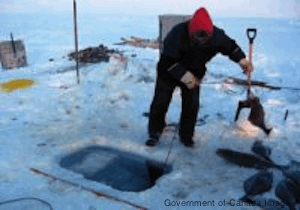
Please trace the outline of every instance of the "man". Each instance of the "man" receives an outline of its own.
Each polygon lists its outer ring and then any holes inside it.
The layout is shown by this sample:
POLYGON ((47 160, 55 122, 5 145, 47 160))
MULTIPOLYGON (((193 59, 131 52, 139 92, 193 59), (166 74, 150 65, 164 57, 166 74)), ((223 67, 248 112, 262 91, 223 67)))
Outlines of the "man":
POLYGON ((206 71, 205 64, 219 52, 229 57, 234 62, 239 63, 245 73, 249 73, 253 71, 252 65, 246 57, 244 53, 234 40, 227 36, 223 30, 213 25, 206 8, 201 8, 196 11, 191 20, 179 24, 173 27, 164 40, 162 52, 157 67, 157 77, 154 97, 150 108, 150 112, 148 128, 149 139, 145 142, 147 146, 155 146, 158 142, 163 130, 166 125, 165 118, 175 87, 177 86, 181 87, 182 107, 179 131, 180 140, 186 147, 194 147, 193 134, 199 108, 200 83, 206 71))

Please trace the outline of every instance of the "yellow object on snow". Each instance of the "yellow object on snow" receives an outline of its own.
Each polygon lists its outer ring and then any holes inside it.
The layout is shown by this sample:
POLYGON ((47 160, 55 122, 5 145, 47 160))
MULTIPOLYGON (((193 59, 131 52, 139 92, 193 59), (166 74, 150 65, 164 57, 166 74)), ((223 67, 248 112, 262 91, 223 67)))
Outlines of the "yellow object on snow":
POLYGON ((0 88, 3 92, 8 93, 9 93, 16 90, 28 88, 34 85, 34 81, 33 80, 25 79, 14 79, 7 82, 0 84, 0 88))

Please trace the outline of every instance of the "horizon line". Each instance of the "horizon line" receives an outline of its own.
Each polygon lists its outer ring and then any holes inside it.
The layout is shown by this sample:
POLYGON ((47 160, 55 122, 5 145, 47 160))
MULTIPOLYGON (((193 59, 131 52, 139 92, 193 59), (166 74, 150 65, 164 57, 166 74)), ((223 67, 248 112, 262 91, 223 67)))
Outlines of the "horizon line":
MULTIPOLYGON (((177 13, 171 13, 169 12, 157 14, 147 14, 133 13, 115 12, 105 13, 94 12, 80 11, 78 12, 84 15, 115 15, 134 16, 158 16, 156 17, 163 15, 191 15, 193 14, 177 13)), ((296 16, 270 16, 258 15, 254 16, 250 15, 241 16, 223 15, 213 15, 212 18, 251 18, 256 19, 254 18, 274 19, 300 19, 300 15, 296 16)), ((31 12, 21 11, 0 11, 0 14, 16 14, 31 15, 29 14, 35 15, 39 14, 43 15, 60 14, 67 14, 66 11, 49 11, 45 13, 46 12, 40 11, 31 12)), ((73 11, 69 11, 67 12, 71 12, 73 11)))

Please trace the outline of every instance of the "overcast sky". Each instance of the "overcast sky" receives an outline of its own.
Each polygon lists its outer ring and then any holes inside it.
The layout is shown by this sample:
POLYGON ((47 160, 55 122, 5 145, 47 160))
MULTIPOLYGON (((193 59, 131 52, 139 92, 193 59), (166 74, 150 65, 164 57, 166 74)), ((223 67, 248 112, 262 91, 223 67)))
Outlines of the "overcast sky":
MULTIPOLYGON (((116 14, 120 13, 131 14, 152 14, 156 15, 163 14, 192 14, 199 6, 206 6, 213 17, 288 17, 286 18, 300 16, 300 0, 201 0, 203 1, 195 0, 138 0, 87 0, 77 0, 78 12, 88 12, 106 14, 116 14)), ((6 11, 9 12, 24 12, 28 13, 33 12, 71 12, 72 10, 73 0, 0 0, 0 12, 6 11)))

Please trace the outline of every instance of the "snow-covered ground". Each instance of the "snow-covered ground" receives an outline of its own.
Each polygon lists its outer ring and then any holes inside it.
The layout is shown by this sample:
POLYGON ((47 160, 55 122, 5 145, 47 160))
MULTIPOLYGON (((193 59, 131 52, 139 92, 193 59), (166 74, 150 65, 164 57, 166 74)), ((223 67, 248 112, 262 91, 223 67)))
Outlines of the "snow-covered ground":
MULTIPOLYGON (((300 107, 300 92, 284 89, 277 91, 259 88, 253 88, 255 95, 259 96, 266 112, 266 124, 274 128, 269 138, 260 130, 249 123, 246 119, 250 110, 243 110, 236 125, 233 121, 238 102, 246 97, 245 87, 221 83, 228 75, 246 79, 239 67, 227 58, 219 55, 208 64, 208 71, 201 88, 201 94, 199 118, 205 118, 206 124, 196 127, 195 137, 196 148, 192 149, 186 148, 175 139, 168 162, 174 166, 172 172, 158 179, 155 186, 142 192, 123 192, 100 183, 87 180, 81 175, 60 167, 59 160, 67 154, 91 145, 106 146, 134 153, 161 161, 165 160, 174 134, 172 128, 164 134, 159 145, 154 148, 149 148, 144 145, 147 135, 146 131, 148 119, 141 115, 148 111, 154 92, 156 65, 159 55, 158 50, 134 48, 129 46, 115 46, 121 37, 138 36, 149 38, 158 38, 158 16, 97 16, 79 15, 79 43, 80 49, 101 44, 124 51, 127 61, 122 63, 118 58, 111 58, 110 63, 87 64, 80 67, 80 84, 77 83, 74 61, 69 61, 65 56, 74 49, 72 15, 24 15, 0 14, 1 19, 7 20, 0 23, 0 40, 9 40, 9 33, 13 32, 15 39, 23 39, 27 50, 28 67, 7 71, 0 69, 0 84, 13 79, 24 78, 34 80, 35 84, 30 88, 9 93, 0 92, 0 202, 26 197, 34 197, 49 202, 55 210, 135 209, 132 205, 97 196, 80 188, 76 187, 35 174, 28 168, 34 168, 90 188, 145 207, 149 209, 183 209, 188 208, 223 209, 259 209, 258 207, 236 206, 218 206, 219 201, 237 199, 243 196, 243 181, 258 171, 239 167, 227 163, 215 154, 217 148, 230 148, 249 153, 251 146, 256 139, 262 139, 264 143, 272 148, 271 158, 278 164, 288 164, 291 159, 300 161, 300 137, 299 133, 300 107), (214 201, 214 206, 199 207, 167 206, 180 201, 214 201), (290 111, 287 120, 283 120, 286 109, 290 111)), ((248 54, 248 42, 245 32, 247 27, 257 27, 258 35, 254 42, 254 70, 253 79, 267 82, 273 85, 295 87, 299 87, 300 48, 299 33, 299 26, 290 24, 289 20, 265 19, 217 19, 215 24, 225 29, 240 45, 248 54)), ((0 205, 0 210, 9 209, 23 209, 31 205, 37 209, 50 209, 42 202, 31 200, 25 200, 0 205)), ((181 106, 180 91, 176 89, 167 117, 168 123, 178 122, 181 106)), ((274 171, 275 177, 274 186, 283 178, 278 171, 274 171)), ((274 188, 269 192, 264 194, 262 198, 274 198, 274 188)))

